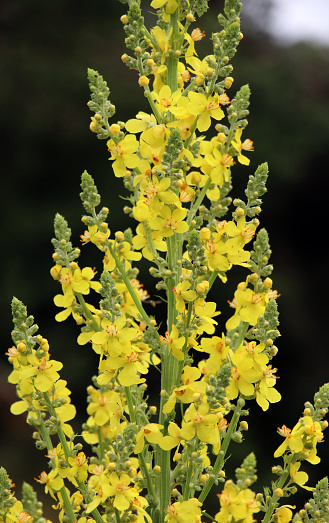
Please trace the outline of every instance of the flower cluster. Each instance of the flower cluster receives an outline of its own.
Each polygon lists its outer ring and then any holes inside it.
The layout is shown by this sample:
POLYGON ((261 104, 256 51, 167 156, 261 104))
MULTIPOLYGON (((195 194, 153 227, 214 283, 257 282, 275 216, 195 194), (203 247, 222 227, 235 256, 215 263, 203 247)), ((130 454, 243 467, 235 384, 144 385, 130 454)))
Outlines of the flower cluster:
MULTIPOLYGON (((61 214, 55 216, 54 264, 50 272, 60 289, 53 302, 61 309, 54 318, 60 323, 72 316, 79 329, 77 344, 90 346, 99 357, 98 372, 88 390, 87 418, 79 437, 69 423, 75 416, 75 408, 70 401, 70 393, 59 373, 63 365, 50 357, 49 346, 19 300, 13 299, 14 345, 7 354, 13 368, 8 381, 15 384, 19 400, 11 408, 13 414, 27 413, 27 422, 34 427, 37 447, 46 450, 51 471, 42 471, 37 480, 55 500, 61 522, 95 523, 199 523, 207 516, 206 497, 215 486, 220 506, 212 519, 220 523, 252 523, 259 512, 265 512, 263 522, 292 520, 291 506, 280 504, 280 497, 292 494, 297 485, 306 488, 307 474, 299 470, 303 460, 318 464, 317 448, 327 424, 323 419, 329 407, 328 387, 324 386, 291 431, 284 426, 278 432, 286 438, 273 455, 283 457, 284 465, 273 470, 279 477, 271 489, 258 494, 250 488, 256 479, 256 457, 251 453, 236 471, 236 480, 226 479, 225 466, 231 441, 241 442, 249 424, 244 419, 253 400, 264 412, 282 397, 276 388, 277 370, 270 362, 278 350, 274 343, 278 335, 277 291, 272 287, 269 238, 265 229, 259 229, 259 218, 268 172, 265 162, 249 175, 244 198, 231 199, 233 167, 249 167, 253 143, 246 135, 250 90, 244 85, 232 97, 227 94, 233 83, 231 60, 241 39, 240 16, 242 5, 238 0, 225 0, 224 13, 217 18, 222 29, 212 35, 213 52, 199 60, 196 43, 206 35, 197 26, 190 30, 190 25, 208 9, 207 0, 152 0, 149 6, 155 10, 159 21, 150 31, 145 27, 140 0, 128 0, 129 11, 121 17, 130 54, 123 54, 122 61, 140 74, 138 82, 151 108, 126 121, 109 122, 116 112, 106 83, 97 71, 87 70, 92 98, 88 104, 93 113, 89 129, 105 140, 114 176, 121 178, 128 193, 124 212, 136 222, 134 227, 112 234, 108 222, 110 210, 100 206, 101 198, 91 174, 83 172, 80 195, 84 209, 81 245, 94 244, 103 264, 99 277, 95 268, 80 266, 81 249, 72 245, 70 228, 61 214), (154 301, 138 279, 137 263, 143 258, 149 262, 159 299, 167 305, 167 320, 147 313, 146 303, 154 301), (233 297, 222 305, 235 311, 220 328, 217 295, 225 292, 225 284, 234 265, 247 273, 238 285, 233 297), (148 405, 148 385, 159 386, 154 405, 148 405), (92 458, 83 451, 82 439, 91 448, 92 458), (160 372, 161 380, 152 378, 160 372)), ((0 481, 6 493, 0 501, 0 513, 5 523, 41 522, 41 515, 33 516, 10 492, 9 481, 5 473, 0 481)))

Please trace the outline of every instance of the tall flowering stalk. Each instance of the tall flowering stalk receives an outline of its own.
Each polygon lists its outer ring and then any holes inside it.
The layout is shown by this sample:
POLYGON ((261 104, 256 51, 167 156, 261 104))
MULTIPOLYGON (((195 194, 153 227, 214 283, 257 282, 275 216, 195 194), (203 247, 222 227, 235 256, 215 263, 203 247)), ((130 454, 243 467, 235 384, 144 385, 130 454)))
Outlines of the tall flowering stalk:
MULTIPOLYGON (((98 71, 88 70, 91 93, 89 107, 94 114, 89 128, 101 139, 105 139, 114 176, 122 178, 128 194, 124 211, 131 219, 132 228, 111 233, 108 222, 109 208, 99 208, 101 199, 91 174, 83 172, 80 197, 84 206, 82 244, 94 243, 104 263, 98 280, 95 269, 78 265, 81 250, 70 243, 71 231, 63 216, 56 214, 52 277, 59 283, 59 292, 53 300, 60 309, 55 319, 60 323, 71 316, 80 329, 77 344, 90 346, 99 356, 98 374, 88 388, 88 418, 79 437, 69 423, 76 416, 66 381, 60 378, 62 363, 51 358, 48 343, 19 299, 13 298, 13 346, 6 353, 13 368, 8 381, 15 384, 19 400, 10 407, 13 414, 26 413, 37 447, 45 452, 50 466, 37 480, 53 498, 60 522, 112 522, 190 523, 213 520, 221 523, 290 522, 295 507, 282 503, 282 498, 294 494, 299 486, 312 491, 302 462, 318 464, 317 444, 322 442, 329 402, 329 384, 323 386, 292 429, 283 426, 277 430, 284 439, 273 455, 284 462, 273 467, 274 481, 259 494, 251 488, 256 479, 256 455, 248 454, 232 479, 226 478, 225 463, 231 454, 230 441, 242 442, 249 408, 255 401, 264 412, 282 397, 276 388, 277 370, 270 362, 278 350, 275 344, 278 332, 277 291, 273 289, 268 233, 258 222, 269 168, 263 163, 249 176, 244 199, 231 198, 233 166, 249 166, 253 143, 246 135, 250 91, 248 85, 228 96, 233 81, 231 61, 242 37, 240 30, 241 2, 226 0, 223 14, 218 15, 219 32, 212 34, 213 52, 200 60, 197 53, 197 44, 206 34, 194 23, 208 8, 208 0, 152 0, 149 6, 157 16, 157 23, 150 31, 145 27, 140 0, 128 1, 128 13, 122 16, 128 52, 121 57, 125 64, 138 72, 138 82, 149 104, 149 112, 141 112, 126 122, 114 122, 115 107, 109 99, 110 90, 98 71), (150 273, 156 280, 157 296, 167 304, 167 319, 148 314, 143 306, 150 296, 138 279, 136 263, 144 257, 150 264, 150 273), (231 267, 239 265, 245 273, 233 296, 226 296, 225 286, 231 267), (148 373, 152 366, 159 375, 151 387, 158 386, 159 406, 147 404, 148 373), (225 307, 228 298, 233 313, 225 324, 220 325, 218 304, 208 296, 223 295, 225 307), (208 512, 208 495, 219 498, 219 506, 212 516, 208 512), (83 450, 82 440, 92 448, 90 459, 83 450)), ((31 486, 24 485, 22 502, 15 498, 6 471, 0 469, 0 520, 9 523, 43 522, 42 509, 31 486)), ((316 485, 313 498, 294 517, 293 522, 328 522, 328 482, 325 478, 316 485)))

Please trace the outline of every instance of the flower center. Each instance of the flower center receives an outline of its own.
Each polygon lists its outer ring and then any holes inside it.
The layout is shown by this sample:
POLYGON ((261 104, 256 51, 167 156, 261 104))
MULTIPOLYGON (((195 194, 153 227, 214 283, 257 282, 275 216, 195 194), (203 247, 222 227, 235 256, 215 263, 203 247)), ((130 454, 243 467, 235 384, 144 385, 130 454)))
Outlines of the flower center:
POLYGON ((118 330, 116 326, 113 324, 111 324, 106 326, 106 330, 109 336, 116 336, 118 334, 118 330))
POLYGON ((165 227, 174 231, 177 229, 177 219, 176 221, 171 217, 169 218, 167 218, 165 227))

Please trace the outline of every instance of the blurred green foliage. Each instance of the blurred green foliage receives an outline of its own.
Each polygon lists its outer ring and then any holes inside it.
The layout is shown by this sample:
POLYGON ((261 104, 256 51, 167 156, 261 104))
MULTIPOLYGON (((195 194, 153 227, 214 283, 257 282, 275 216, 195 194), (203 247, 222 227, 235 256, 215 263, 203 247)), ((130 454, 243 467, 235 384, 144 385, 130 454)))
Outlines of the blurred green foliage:
MULTIPOLYGON (((2 163, 1 186, 3 221, 1 267, 1 332, 3 353, 11 344, 10 335, 11 327, 10 304, 13 294, 27 304, 29 313, 34 315, 43 336, 49 339, 52 357, 64 361, 63 378, 68 379, 73 399, 79 410, 79 422, 84 419, 85 402, 82 388, 90 383, 90 368, 97 370, 97 358, 85 347, 77 347, 76 330, 71 321, 58 325, 54 319, 56 308, 51 300, 58 290, 50 275, 54 214, 59 211, 68 220, 76 247, 84 228, 80 221, 82 210, 79 198, 81 174, 85 169, 94 176, 104 204, 109 207, 111 231, 115 231, 132 225, 122 211, 124 201, 116 196, 124 193, 123 185, 112 174, 105 143, 96 139, 89 129, 87 66, 96 69, 104 76, 111 90, 111 100, 117 107, 116 119, 125 121, 148 106, 134 73, 126 68, 119 58, 124 52, 124 33, 119 19, 126 7, 115 0, 59 0, 55 3, 36 0, 3 0, 0 12, 2 55, 0 64, 1 86, 0 90, 2 163)), ((250 121, 244 136, 254 141, 255 151, 250 159, 253 171, 259 164, 267 160, 270 168, 269 188, 261 218, 269 233, 273 256, 275 286, 282 295, 279 301, 282 338, 278 341, 279 353, 276 360, 281 378, 277 386, 285 399, 264 413, 253 404, 249 421, 248 444, 241 449, 245 454, 254 449, 260 464, 259 477, 274 463, 272 452, 281 441, 275 432, 278 425, 294 426, 304 404, 328 378, 329 360, 325 327, 328 313, 327 242, 327 168, 329 152, 329 48, 316 48, 303 42, 290 47, 276 47, 265 31, 255 31, 249 20, 244 18, 244 37, 234 62, 232 91, 248 82, 252 91, 250 121)), ((14 399, 14 388, 6 383, 9 368, 3 355, 0 362, 0 417, 2 427, 0 445, 1 464, 7 468, 19 491, 22 480, 32 481, 47 466, 44 457, 35 448, 23 416, 13 417, 8 410, 14 399)), ((197 46, 200 56, 209 51, 211 32, 217 30, 216 15, 222 5, 222 1, 212 0, 210 12, 201 20, 207 36, 197 46)), ((80 265, 95 264, 95 251, 88 245, 80 265)), ((232 287, 222 287, 225 294, 222 303, 233 297, 233 285, 246 275, 237 273, 232 287)), ((248 176, 242 171, 234 196, 242 194, 248 176)), ((327 472, 309 467, 310 483, 327 472)), ((318 451, 324 463, 329 456, 328 447, 318 451)), ((155 20, 148 11, 145 18, 150 25, 155 20)), ((148 283, 146 270, 140 279, 148 283)))

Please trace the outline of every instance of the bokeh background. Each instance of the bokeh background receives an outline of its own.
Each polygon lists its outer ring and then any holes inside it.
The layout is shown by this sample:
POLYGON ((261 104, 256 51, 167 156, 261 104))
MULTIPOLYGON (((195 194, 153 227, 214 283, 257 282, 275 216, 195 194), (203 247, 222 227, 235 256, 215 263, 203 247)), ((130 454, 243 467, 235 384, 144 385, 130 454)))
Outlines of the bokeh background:
MULTIPOLYGON (((87 106, 89 95, 86 73, 88 67, 98 70, 109 83, 112 101, 117 107, 116 119, 124 121, 148 107, 134 72, 127 69, 119 59, 124 51, 124 32, 119 19, 127 7, 114 0, 59 0, 55 2, 3 0, 0 11, 2 57, 0 65, 1 139, 1 209, 3 225, 1 241, 1 298, 0 305, 2 354, 0 364, 0 464, 6 467, 19 493, 23 479, 35 485, 34 479, 47 467, 43 453, 36 450, 23 416, 13 417, 8 410, 15 399, 14 386, 7 384, 9 367, 4 353, 11 345, 10 332, 12 328, 10 304, 13 295, 24 302, 40 327, 40 333, 49 339, 52 357, 65 362, 61 377, 68 380, 80 422, 85 419, 85 389, 90 382, 90 374, 97 372, 97 359, 87 347, 79 347, 76 342, 77 329, 70 320, 60 325, 53 320, 57 310, 52 301, 59 289, 50 276, 54 214, 58 211, 67 219, 72 230, 72 242, 77 245, 84 229, 81 221, 80 176, 85 169, 94 176, 104 204, 110 208, 110 228, 114 231, 133 225, 121 210, 125 202, 116 195, 125 193, 121 182, 112 175, 105 144, 89 131, 90 112, 87 106)), ((288 9, 286 0, 247 0, 242 20, 243 38, 233 64, 235 81, 229 95, 248 82, 252 92, 249 125, 244 135, 255 142, 250 168, 240 170, 233 195, 241 195, 249 174, 263 161, 269 161, 270 175, 260 222, 269 232, 273 255, 275 288, 281 293, 279 304, 282 336, 278 341, 279 352, 274 362, 280 377, 277 387, 285 398, 264 413, 252 402, 245 445, 231 447, 234 454, 226 470, 232 471, 250 450, 255 450, 259 464, 259 483, 254 487, 260 489, 263 482, 269 483, 273 451, 282 442, 275 429, 283 424, 292 427, 297 421, 306 400, 311 399, 322 383, 329 381, 328 320, 328 187, 327 176, 329 157, 329 9, 326 1, 315 2, 313 13, 305 12, 305 1, 290 1, 288 5, 299 9, 288 9)), ((224 3, 220 0, 210 0, 210 10, 199 25, 207 35, 198 45, 199 56, 211 52, 210 34, 218 30, 216 15, 224 3)), ((328 472, 329 447, 319 444, 320 466, 306 466, 312 484, 328 472)), ((225 301, 232 298, 230 287, 218 286, 223 318, 229 316, 225 301)), ((96 264, 93 250, 87 246, 81 265, 96 264)), ((152 294, 151 282, 143 265, 140 278, 152 294)), ((230 275, 234 286, 246 274, 237 270, 230 275)), ((49 501, 38 488, 47 514, 52 517, 49 501)), ((148 24, 153 25, 154 17, 146 6, 145 15, 148 24)), ((302 491, 296 502, 305 502, 309 494, 302 491)))

